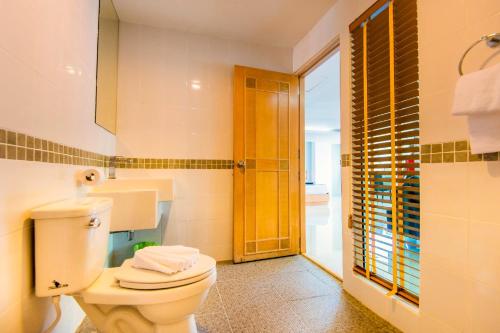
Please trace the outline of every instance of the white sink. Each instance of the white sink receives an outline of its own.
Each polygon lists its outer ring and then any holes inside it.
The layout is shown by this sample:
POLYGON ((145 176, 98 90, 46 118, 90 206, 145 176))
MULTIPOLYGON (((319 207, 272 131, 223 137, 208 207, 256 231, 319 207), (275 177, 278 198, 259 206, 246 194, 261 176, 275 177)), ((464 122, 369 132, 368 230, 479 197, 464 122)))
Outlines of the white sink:
POLYGON ((92 192, 97 193, 121 191, 132 190, 158 190, 158 201, 169 201, 173 200, 173 183, 172 179, 157 179, 123 178, 118 179, 106 179, 100 184, 92 188, 92 192))
POLYGON ((109 179, 91 189, 87 196, 109 197, 114 199, 112 211, 110 232, 150 229, 157 228, 162 212, 159 203, 173 200, 173 183, 171 179, 109 179))

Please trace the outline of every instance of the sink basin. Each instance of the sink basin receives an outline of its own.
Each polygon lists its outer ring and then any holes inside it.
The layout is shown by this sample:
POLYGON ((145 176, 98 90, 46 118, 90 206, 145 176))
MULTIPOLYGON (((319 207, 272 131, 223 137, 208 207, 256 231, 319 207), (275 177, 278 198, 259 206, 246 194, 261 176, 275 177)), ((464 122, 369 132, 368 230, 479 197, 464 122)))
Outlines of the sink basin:
POLYGON ((157 228, 162 212, 160 203, 173 200, 173 183, 171 179, 108 179, 102 183, 91 188, 87 196, 98 197, 111 197, 114 201, 111 216, 111 221, 110 232, 150 229, 157 228))
POLYGON ((100 184, 92 188, 92 192, 96 193, 111 192, 133 190, 154 190, 158 191, 158 201, 169 201, 173 200, 173 183, 172 179, 148 179, 122 178, 120 179, 109 179, 105 180, 100 184))

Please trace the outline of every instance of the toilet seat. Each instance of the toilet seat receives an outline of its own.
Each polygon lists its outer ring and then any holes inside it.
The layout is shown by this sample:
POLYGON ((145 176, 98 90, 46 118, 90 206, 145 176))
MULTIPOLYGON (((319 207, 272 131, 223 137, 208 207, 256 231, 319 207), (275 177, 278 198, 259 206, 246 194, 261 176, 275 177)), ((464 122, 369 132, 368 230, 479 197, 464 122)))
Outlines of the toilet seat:
POLYGON ((197 264, 185 271, 170 275, 157 272, 136 269, 131 266, 131 262, 121 267, 109 268, 105 269, 93 284, 86 289, 80 292, 78 296, 82 297, 85 303, 92 304, 125 305, 141 305, 156 304, 168 302, 172 302, 190 297, 208 289, 216 281, 216 271, 214 259, 204 255, 200 255, 200 259, 197 264), (122 287, 121 283, 139 288, 122 287), (133 274, 130 273, 133 268, 133 274), (117 280, 118 277, 123 280, 117 280))
POLYGON ((199 281, 210 275, 215 268, 216 263, 214 259, 205 255, 200 255, 198 260, 193 266, 186 270, 176 273, 170 275, 155 271, 135 268, 132 266, 133 262, 133 259, 127 259, 117 271, 114 276, 119 282, 120 287, 132 289, 145 290, 152 290, 178 287, 199 281))

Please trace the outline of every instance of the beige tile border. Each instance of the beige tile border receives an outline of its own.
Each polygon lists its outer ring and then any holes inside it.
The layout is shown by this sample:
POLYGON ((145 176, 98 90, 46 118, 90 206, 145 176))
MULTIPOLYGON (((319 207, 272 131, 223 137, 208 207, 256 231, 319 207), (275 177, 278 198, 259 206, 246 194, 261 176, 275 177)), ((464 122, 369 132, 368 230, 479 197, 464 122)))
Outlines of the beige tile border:
POLYGON ((61 144, 52 141, 5 129, 0 128, 0 159, 21 160, 33 162, 89 166, 104 167, 108 165, 109 160, 108 156, 61 144))
MULTIPOLYGON (((453 141, 441 143, 423 144, 420 147, 420 160, 422 164, 458 163, 469 162, 485 162, 500 161, 500 152, 487 153, 481 154, 472 154, 470 148, 470 143, 466 140, 462 140, 458 141, 453 141)), ((351 166, 351 154, 342 154, 341 161, 342 167, 346 167, 351 166)))
POLYGON ((421 161, 423 164, 432 163, 451 163, 474 162, 479 162, 500 161, 500 152, 480 154, 472 154, 470 148, 470 143, 466 140, 462 140, 460 141, 454 141, 441 143, 427 144, 421 145, 421 161))
MULTIPOLYGON (((0 128, 0 159, 20 160, 34 162, 88 166, 101 167, 110 167, 111 156, 104 155, 61 144, 48 140, 13 131, 6 129, 0 128)), ((231 169, 235 166, 232 160, 218 159, 163 159, 141 158, 130 158, 126 157, 117 159, 116 164, 116 168, 147 169, 231 169)))
POLYGON ((233 160, 209 159, 158 159, 146 158, 122 157, 117 159, 116 166, 117 168, 136 169, 234 169, 234 164, 233 160))

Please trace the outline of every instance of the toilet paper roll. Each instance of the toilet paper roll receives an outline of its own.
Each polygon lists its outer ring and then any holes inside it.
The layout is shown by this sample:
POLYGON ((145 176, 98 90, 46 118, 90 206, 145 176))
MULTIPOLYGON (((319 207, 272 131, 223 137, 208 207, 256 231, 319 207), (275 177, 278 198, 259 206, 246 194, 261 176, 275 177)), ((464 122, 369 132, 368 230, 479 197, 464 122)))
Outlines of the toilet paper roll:
POLYGON ((101 181, 101 175, 99 171, 95 169, 89 169, 79 173, 78 180, 80 184, 85 185, 94 186, 100 183, 101 181))

